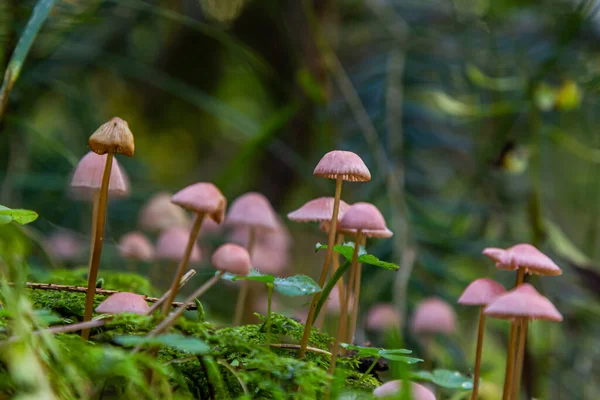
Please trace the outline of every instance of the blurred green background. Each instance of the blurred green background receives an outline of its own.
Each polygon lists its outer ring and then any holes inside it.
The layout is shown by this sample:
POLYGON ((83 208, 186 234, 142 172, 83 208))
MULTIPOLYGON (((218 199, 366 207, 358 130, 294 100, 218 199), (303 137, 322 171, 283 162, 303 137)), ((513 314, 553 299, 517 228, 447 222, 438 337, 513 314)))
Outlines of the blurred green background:
MULTIPOLYGON (((394 238, 369 242, 370 252, 401 265, 399 273, 364 268, 358 340, 378 342, 361 324, 370 305, 392 301, 406 322, 418 301, 435 295, 453 304, 470 280, 488 275, 509 287, 515 281, 512 273, 498 271, 480 252, 487 246, 504 247, 529 241, 551 256, 564 270, 563 277, 527 279, 566 316, 562 325, 540 322, 531 324, 525 370, 525 388, 530 396, 546 399, 595 399, 600 389, 600 269, 599 262, 600 164, 599 106, 597 96, 600 86, 598 1, 430 0, 111 0, 57 0, 33 45, 0 122, 0 205, 37 210, 41 219, 16 233, 25 237, 36 279, 61 264, 43 251, 44 238, 59 230, 73 234, 81 243, 85 266, 92 206, 69 197, 70 173, 87 150, 88 135, 114 115, 127 120, 136 140, 135 158, 117 157, 132 183, 131 197, 110 203, 102 269, 129 269, 116 253, 116 243, 125 233, 138 229, 138 212, 150 196, 160 191, 174 192, 196 181, 212 181, 231 200, 249 190, 264 193, 282 217, 310 199, 333 194, 333 182, 311 176, 315 164, 330 149, 352 150, 361 156, 372 172, 372 182, 344 185, 343 200, 373 202, 383 211, 394 238)), ((460 328, 451 338, 437 338, 434 364, 468 373, 472 367, 477 310, 456 306, 460 328)), ((325 240, 317 226, 286 223, 294 239, 287 272, 317 276, 322 254, 313 254, 314 243, 325 240)), ((3 71, 35 5, 31 0, 0 1, 0 65, 3 71)), ((484 354, 483 379, 502 385, 507 322, 490 321, 484 354)), ((233 305, 222 301, 236 291, 226 287, 206 297, 207 311, 227 323, 233 305)), ((305 299, 282 307, 291 312, 304 306, 305 299)), ((419 347, 404 323, 408 345, 419 347)), ((153 283, 171 279, 170 269, 153 283)), ((149 274, 148 264, 137 269, 149 274)))

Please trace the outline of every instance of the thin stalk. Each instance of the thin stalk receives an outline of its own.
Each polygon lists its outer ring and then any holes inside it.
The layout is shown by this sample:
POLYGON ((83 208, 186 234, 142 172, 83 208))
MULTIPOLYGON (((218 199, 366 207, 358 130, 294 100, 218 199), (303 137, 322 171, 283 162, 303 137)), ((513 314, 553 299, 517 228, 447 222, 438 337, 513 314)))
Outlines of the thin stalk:
MULTIPOLYGON (((341 197, 342 185, 342 178, 338 176, 336 179, 336 184, 334 200, 334 205, 332 217, 330 224, 328 240, 328 246, 318 283, 319 287, 323 287, 331 264, 335 239, 339 209, 339 205, 341 197)), ((309 341, 311 328, 312 326, 316 309, 320 296, 320 291, 313 296, 307 317, 304 332, 300 344, 301 348, 297 354, 297 358, 301 358, 304 357, 309 341)))
MULTIPOLYGON (((356 297, 356 293, 354 293, 356 278, 358 270, 358 260, 355 264, 354 259, 351 266, 347 289, 345 295, 345 301, 346 315, 349 311, 350 302, 353 302, 356 297)), ((340 340, 350 344, 351 338, 349 337, 348 324, 348 317, 346 316, 346 320, 343 326, 343 331, 342 336, 340 340)), ((361 231, 358 231, 355 240, 355 251, 359 251, 362 234, 361 236, 361 231)))
POLYGON ((360 379, 356 382, 355 387, 360 387, 359 385, 364 379, 373 369, 376 365, 380 359, 382 357, 376 357, 373 362, 369 367, 363 374, 360 379))
MULTIPOLYGON (((92 254, 88 278, 88 285, 86 295, 85 309, 84 313, 83 322, 90 321, 92 318, 95 290, 102 250, 104 230, 106 215, 108 188, 111 173, 113 157, 113 153, 107 153, 106 161, 99 195, 96 223, 94 234, 94 243, 92 249, 92 254)), ((83 329, 81 335, 85 340, 89 339, 90 329, 83 329)))
MULTIPOLYGON (((92 226, 90 236, 90 255, 89 259, 88 268, 90 268, 92 263, 93 249, 94 245, 96 228, 97 224, 97 220, 99 201, 100 190, 95 190, 93 194, 92 222, 92 226)), ((89 269, 88 271, 88 277, 89 275, 89 269)))
MULTIPOLYGON (((350 330, 347 339, 348 343, 352 343, 354 339, 356 328, 358 315, 359 299, 361 284, 362 268, 362 264, 358 262, 357 269, 355 278, 354 293, 353 304, 351 317, 350 322, 350 330)), ((363 237, 361 241, 357 241, 359 246, 366 244, 366 237, 363 237)))
POLYGON ((516 362, 515 370, 512 384, 513 388, 512 391, 511 400, 518 400, 519 396, 520 386, 522 375, 525 345, 526 346, 528 327, 528 320, 524 318, 520 322, 518 344, 516 362))
POLYGON ((481 364, 482 352, 484 337, 485 319, 484 308, 482 305, 480 308, 478 331, 476 350, 475 365, 473 380, 473 387, 472 391, 471 400, 477 400, 479 386, 480 374, 480 368, 481 364))
MULTIPOLYGON (((350 289, 351 285, 350 280, 349 282, 348 289, 345 297, 343 307, 341 311, 337 332, 332 351, 332 355, 329 370, 329 374, 333 375, 335 370, 337 358, 340 346, 340 342, 346 330, 347 326, 347 313, 349 297, 351 293, 350 289)), ((358 262, 359 246, 355 244, 354 250, 352 258, 351 273, 356 270, 356 266, 358 262)), ((356 242, 358 243, 363 232, 357 231, 356 242)), ((352 279, 352 273, 351 276, 352 279)))
MULTIPOLYGON (((146 313, 146 315, 150 315, 154 313, 166 300, 170 294, 171 289, 170 289, 160 297, 158 301, 153 304, 146 313)), ((185 275, 180 278, 178 289, 179 289, 185 285, 196 273, 195 269, 190 269, 185 275)), ((170 303, 164 303, 169 305, 169 309, 173 303, 169 304, 170 303)))
MULTIPOLYGON (((511 324, 507 354, 507 358, 505 372, 505 380, 503 390, 503 395, 502 400, 507 400, 510 398, 512 382, 514 367, 515 357, 515 353, 517 334, 517 322, 512 320, 511 324)), ((523 283, 525 272, 525 268, 518 268, 517 277, 515 287, 519 286, 523 283)))
POLYGON ((168 292, 169 294, 162 308, 162 315, 167 315, 170 309, 170 305, 174 300, 178 291, 179 283, 185 272, 186 271, 190 256, 192 252, 200 230, 202 224, 205 217, 205 213, 197 213, 193 226, 190 232, 186 249, 182 259, 179 264, 174 276, 174 279, 168 292))
MULTIPOLYGON (((339 279, 337 282, 339 302, 339 306, 341 307, 343 300, 345 291, 345 287, 343 279, 339 279)), ((332 262, 332 272, 331 276, 334 276, 340 265, 340 255, 334 252, 332 262)), ((327 312, 319 313, 316 321, 314 325, 317 329, 321 329, 327 312)), ((344 239, 344 234, 337 234, 336 246, 342 244, 344 239)), ((326 308, 329 301, 328 298, 324 304, 326 308)))
MULTIPOLYGON (((238 295, 234 316, 233 325, 238 327, 241 323, 244 315, 244 311, 250 289, 249 282, 248 280, 242 280, 240 291, 238 295)), ((248 252, 251 257, 252 254, 252 249, 254 245, 256 233, 254 228, 249 228, 249 237, 247 247, 248 252)))
POLYGON ((267 347, 271 346, 270 345, 271 339, 271 312, 272 298, 273 284, 269 283, 267 283, 268 298, 267 317, 266 325, 267 327, 267 347))

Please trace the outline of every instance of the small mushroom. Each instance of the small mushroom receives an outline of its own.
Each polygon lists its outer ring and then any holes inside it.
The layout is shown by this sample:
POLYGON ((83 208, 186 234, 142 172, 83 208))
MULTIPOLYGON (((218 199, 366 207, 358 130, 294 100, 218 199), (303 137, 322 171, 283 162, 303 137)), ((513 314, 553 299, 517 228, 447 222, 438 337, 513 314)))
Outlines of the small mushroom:
POLYGON ((172 195, 167 192, 159 192, 150 198, 139 212, 138 223, 142 230, 149 232, 160 232, 175 227, 181 228, 189 226, 189 220, 184 210, 171 202, 172 195))
POLYGON ((127 313, 133 313, 143 315, 147 313, 150 308, 142 295, 128 292, 119 292, 111 295, 98 305, 95 310, 98 313, 112 314, 127 313))
POLYGON ((140 232, 130 232, 120 238, 118 245, 118 251, 120 256, 125 259, 146 262, 151 262, 154 257, 154 249, 150 241, 140 232))
POLYGON ((478 395, 481 362, 485 325, 485 320, 484 307, 490 303, 498 297, 506 292, 505 288, 497 282, 487 278, 482 278, 474 281, 468 285, 457 302, 462 305, 476 306, 480 307, 475 363, 473 381, 473 388, 471 396, 471 400, 476 400, 478 395))
POLYGON ((192 211, 196 213, 196 217, 192 226, 183 255, 174 275, 169 294, 162 308, 163 315, 167 314, 172 302, 175 298, 178 288, 179 282, 186 270, 190 258, 196 243, 197 238, 205 216, 209 216, 214 221, 220 224, 223 220, 227 203, 226 199, 218 188, 211 183, 200 182, 189 186, 181 190, 171 198, 171 202, 185 209, 192 211))
POLYGON ((63 262, 75 262, 81 259, 82 252, 81 250, 82 246, 81 240, 73 233, 67 230, 60 229, 50 234, 44 241, 44 245, 53 259, 63 262))
MULTIPOLYGON (((171 228, 161 233, 157 241, 155 252, 155 259, 174 262, 179 261, 185 254, 188 242, 189 232, 186 228, 171 228)), ((189 259, 190 262, 197 263, 201 261, 201 253, 198 246, 194 245, 190 254, 189 259)))
MULTIPOLYGON (((397 398, 399 393, 402 389, 404 382, 399 380, 394 380, 386 383, 377 388, 373 392, 373 396, 376 398, 397 398)), ((422 385, 410 381, 410 388, 411 394, 410 398, 414 400, 435 400, 436 398, 434 394, 429 389, 422 385)))
MULTIPOLYGON (((527 334, 528 321, 533 320, 544 320, 549 321, 560 322, 564 319, 561 314, 547 298, 540 295, 530 284, 526 283, 498 297, 485 308, 484 312, 486 316, 520 322, 519 344, 518 351, 521 355, 524 351, 527 334)), ((510 398, 517 398, 521 376, 523 358, 517 354, 516 370, 513 376, 513 369, 515 365, 514 356, 509 353, 507 356, 509 367, 506 372, 503 396, 503 400, 507 400, 510 398)))
MULTIPOLYGON (((334 150, 324 155, 315 168, 313 174, 314 176, 332 179, 336 181, 333 209, 331 221, 338 221, 338 217, 341 199, 342 183, 344 180, 354 182, 365 182, 371 179, 370 172, 360 157, 356 154, 348 151, 334 150)), ((320 291, 313 296, 310 306, 303 334, 300 344, 300 349, 297 354, 298 359, 304 357, 309 341, 310 333, 315 317, 316 309, 320 296, 320 291)), ((332 223, 328 235, 328 247, 324 261, 318 281, 319 288, 324 286, 331 265, 336 235, 336 224, 332 223)))
MULTIPOLYGON (((91 136, 88 141, 88 145, 93 152, 102 155, 106 155, 106 160, 100 189, 98 197, 98 204, 95 229, 93 233, 94 241, 89 269, 85 308, 83 322, 91 320, 92 315, 95 290, 99 267, 102 249, 108 192, 114 154, 122 154, 132 157, 134 152, 134 141, 133 136, 128 126, 127 122, 117 117, 115 117, 98 128, 91 136)), ((89 330, 84 329, 81 336, 86 340, 89 336, 89 330)))
POLYGON ((419 337, 422 341, 426 357, 426 363, 430 366, 432 362, 430 351, 430 342, 434 335, 439 334, 449 335, 455 332, 456 328, 456 316, 454 311, 448 303, 436 297, 423 300, 419 303, 415 309, 414 313, 410 322, 410 328, 413 333, 419 337))
POLYGON ((367 328, 373 331, 383 332, 394 329, 396 330, 400 328, 401 322, 400 315, 397 309, 393 304, 385 303, 380 303, 371 307, 367 313, 366 324, 367 328))

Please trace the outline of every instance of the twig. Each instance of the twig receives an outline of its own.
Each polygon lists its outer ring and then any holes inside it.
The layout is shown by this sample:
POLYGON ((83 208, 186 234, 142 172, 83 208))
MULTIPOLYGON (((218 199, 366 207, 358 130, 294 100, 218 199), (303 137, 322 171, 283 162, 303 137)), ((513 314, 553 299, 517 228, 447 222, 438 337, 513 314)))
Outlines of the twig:
MULTIPOLYGON (((293 349, 297 350, 300 349, 300 345, 294 344, 272 344, 269 346, 273 347, 287 349, 293 349)), ((333 354, 329 352, 328 351, 317 348, 311 347, 310 346, 306 348, 306 351, 330 356, 333 354)))
MULTIPOLYGON (((67 285, 62 285, 46 283, 42 283, 26 282, 26 287, 36 290, 52 290, 59 291, 76 292, 85 293, 87 289, 86 287, 67 285)), ((96 294, 108 296, 120 292, 115 290, 101 289, 96 289, 96 294)), ((155 303, 162 299, 160 298, 145 296, 143 300, 154 303, 155 303)), ((180 307, 185 303, 181 302, 172 302, 173 307, 180 307)), ((189 310, 193 310, 197 309, 196 304, 189 304, 187 308, 189 310)), ((8 285, 13 286, 16 284, 12 282, 9 282, 8 285)))

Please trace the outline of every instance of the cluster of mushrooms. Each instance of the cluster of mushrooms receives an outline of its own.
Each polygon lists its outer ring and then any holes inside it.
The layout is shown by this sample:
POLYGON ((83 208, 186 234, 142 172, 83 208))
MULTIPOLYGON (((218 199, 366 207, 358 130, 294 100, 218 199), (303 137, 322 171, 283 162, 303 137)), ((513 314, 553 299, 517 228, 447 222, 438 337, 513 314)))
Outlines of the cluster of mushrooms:
MULTIPOLYGON (((266 273, 280 273, 288 259, 268 251, 273 248, 288 249, 290 240, 281 221, 266 198, 261 194, 252 192, 239 196, 227 210, 227 199, 213 183, 199 182, 184 188, 172 196, 162 192, 155 196, 140 213, 141 227, 150 231, 160 231, 155 249, 142 232, 132 232, 122 237, 119 243, 121 257, 149 262, 155 258, 177 262, 169 289, 150 308, 144 296, 123 292, 111 295, 96 308, 95 312, 111 314, 127 312, 149 315, 160 309, 164 318, 148 336, 154 336, 164 332, 204 293, 218 282, 224 273, 247 276, 256 264, 258 254, 279 267, 260 269, 266 273), (172 310, 177 293, 193 274, 189 263, 199 262, 201 250, 196 242, 202 231, 215 231, 222 224, 234 229, 230 243, 223 244, 212 253, 211 262, 218 272, 187 297, 181 305, 172 310), (187 223, 184 209, 195 215, 193 223, 187 223)), ((317 283, 322 289, 340 265, 338 254, 334 252, 334 246, 349 237, 354 248, 347 278, 340 278, 330 295, 326 309, 337 311, 339 317, 329 372, 334 373, 341 343, 352 343, 355 337, 361 281, 360 247, 366 245, 366 238, 388 238, 392 235, 380 211, 373 204, 360 202, 350 205, 341 199, 343 181, 364 182, 371 180, 370 172, 359 156, 351 152, 338 150, 327 153, 314 169, 314 176, 336 180, 334 196, 314 199, 287 215, 290 220, 298 222, 317 222, 321 231, 327 234, 327 250, 317 283)), ((524 273, 560 275, 561 269, 532 245, 520 244, 505 250, 492 248, 484 250, 484 254, 494 260, 499 268, 518 271, 516 288, 508 292, 498 283, 486 278, 477 280, 470 284, 459 299, 459 304, 481 306, 472 399, 477 399, 485 316, 512 320, 503 400, 517 398, 521 373, 528 321, 534 319, 561 321, 562 317, 552 304, 529 284, 523 284, 524 273)), ((82 336, 87 339, 91 328, 103 322, 92 322, 93 303, 102 249, 108 197, 124 196, 129 192, 128 180, 113 155, 118 154, 134 156, 134 139, 126 121, 115 117, 96 130, 89 139, 90 152, 81 159, 73 175, 71 185, 73 192, 81 198, 93 201, 92 232, 88 280, 82 336)), ((427 360, 429 339, 436 334, 451 334, 456 328, 456 318, 451 306, 439 298, 429 298, 421 302, 416 309, 410 324, 411 330, 422 340, 427 360)), ((400 316, 392 304, 377 304, 368 312, 365 323, 367 329, 380 332, 400 327, 400 316)), ((305 330, 296 356, 300 358, 306 354, 313 325, 320 326, 324 312, 317 319, 315 315, 321 294, 316 292, 311 302, 305 320, 305 330)), ((233 325, 241 325, 251 306, 249 281, 242 281, 233 319, 233 325)), ((66 254, 79 247, 63 234, 48 245, 59 254, 66 254)), ((375 397, 384 397, 400 391, 403 382, 391 381, 374 390, 375 397)), ((410 383, 414 399, 435 399, 433 393, 422 385, 410 383)))

